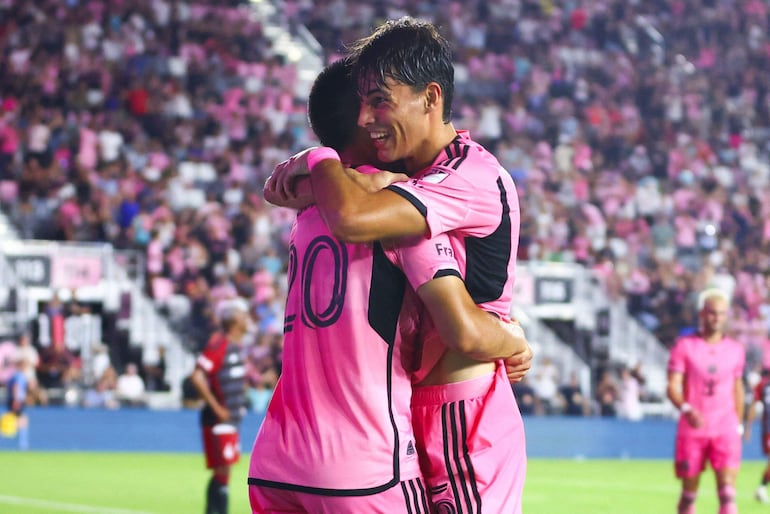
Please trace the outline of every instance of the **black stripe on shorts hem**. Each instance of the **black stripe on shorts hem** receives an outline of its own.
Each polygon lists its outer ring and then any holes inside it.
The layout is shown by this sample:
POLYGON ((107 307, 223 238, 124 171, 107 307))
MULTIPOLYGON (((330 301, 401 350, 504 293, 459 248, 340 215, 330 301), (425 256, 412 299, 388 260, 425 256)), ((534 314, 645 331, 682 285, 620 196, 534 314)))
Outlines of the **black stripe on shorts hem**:
POLYGON ((249 485, 252 485, 277 489, 327 496, 344 497, 361 496, 367 496, 377 494, 385 491, 393 487, 399 483, 398 477, 383 485, 370 488, 358 489, 340 489, 320 488, 267 480, 249 477, 247 481, 249 485))

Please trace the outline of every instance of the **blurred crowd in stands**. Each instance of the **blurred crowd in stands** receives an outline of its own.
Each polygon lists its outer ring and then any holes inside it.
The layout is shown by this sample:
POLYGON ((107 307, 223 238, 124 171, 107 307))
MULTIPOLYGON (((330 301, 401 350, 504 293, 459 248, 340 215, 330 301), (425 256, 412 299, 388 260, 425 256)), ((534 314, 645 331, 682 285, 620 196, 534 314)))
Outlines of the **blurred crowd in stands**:
MULTIPOLYGON (((746 345, 752 362, 769 368, 770 284, 770 53, 768 2, 760 0, 551 1, 503 0, 357 2, 338 0, 277 1, 279 23, 292 32, 305 25, 325 50, 324 63, 335 59, 349 43, 386 19, 408 14, 436 22, 455 46, 457 86, 453 122, 490 148, 516 181, 521 198, 522 218, 519 258, 581 263, 593 270, 612 298, 628 302, 629 311, 666 344, 694 326, 693 295, 707 285, 718 285, 732 296, 731 328, 746 345)), ((118 248, 139 250, 145 257, 148 293, 184 333, 192 352, 200 349, 216 326, 216 302, 238 294, 251 302, 254 326, 248 349, 253 403, 263 404, 280 371, 287 238, 294 212, 266 205, 260 188, 276 163, 316 141, 307 127, 304 100, 297 92, 297 68, 273 49, 273 42, 245 2, 0 0, 0 203, 24 238, 110 242, 118 248)), ((152 378, 139 362, 108 362, 100 373, 89 374, 89 403, 113 403, 120 374, 152 378)), ((532 405, 537 413, 569 408, 570 378, 536 389, 541 398, 532 405)), ((603 392, 618 399, 625 378, 615 377, 603 392)), ((48 348, 39 348, 38 379, 45 377, 48 348)), ((75 364, 61 379, 84 380, 75 364)), ((56 356, 52 360, 78 362, 78 356, 56 356)))

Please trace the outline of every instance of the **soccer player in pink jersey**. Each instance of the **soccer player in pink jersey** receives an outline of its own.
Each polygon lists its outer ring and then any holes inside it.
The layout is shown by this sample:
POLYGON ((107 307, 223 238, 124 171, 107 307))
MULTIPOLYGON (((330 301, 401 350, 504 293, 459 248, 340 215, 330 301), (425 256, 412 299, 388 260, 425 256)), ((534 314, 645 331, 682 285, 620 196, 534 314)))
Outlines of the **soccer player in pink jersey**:
MULTIPOLYGON (((287 197, 293 196, 292 179, 310 171, 315 201, 331 232, 344 241, 361 242, 410 236, 448 236, 468 291, 479 306, 507 320, 510 316, 519 228, 518 196, 512 179, 491 153, 472 140, 467 132, 455 130, 451 122, 454 70, 449 46, 433 25, 407 18, 388 22, 352 46, 356 80, 362 100, 358 122, 369 134, 382 162, 401 162, 412 180, 391 184, 386 190, 374 192, 359 187, 352 175, 327 149, 313 149, 298 154, 276 167, 274 189, 287 197)), ((436 365, 423 367, 414 391, 413 419, 423 473, 430 488, 433 509, 441 512, 520 513, 526 466, 524 426, 502 360, 494 363, 474 361, 474 351, 457 352, 450 348, 442 353, 436 365)))
MULTIPOLYGON (((440 334, 456 347, 459 335, 464 335, 463 344, 473 345, 490 359, 509 355, 526 343, 520 330, 505 330, 516 325, 504 323, 478 308, 465 290, 448 239, 416 239, 391 250, 380 244, 346 244, 334 239, 314 206, 300 211, 292 232, 283 371, 253 447, 249 473, 249 490, 252 512, 375 513, 429 513, 427 498, 421 475, 411 422, 412 372, 425 360, 418 345, 411 344, 417 333, 420 313, 416 296, 407 288, 407 280, 421 297, 428 292, 433 298, 427 309, 436 316, 440 334)), ((319 131, 321 125, 314 117, 315 110, 331 109, 322 124, 342 133, 345 127, 355 128, 355 107, 352 121, 335 123, 335 110, 328 103, 341 94, 329 85, 353 85, 344 73, 341 82, 329 79, 347 68, 342 63, 331 66, 316 80, 308 103, 314 130, 319 131)), ((349 147, 348 137, 332 140, 323 130, 318 137, 328 144, 349 147)), ((344 157, 351 163, 361 162, 361 158, 351 154, 344 157)))
POLYGON ((681 414, 678 424, 675 445, 675 474, 682 482, 682 490, 677 509, 678 514, 694 514, 699 481, 706 464, 710 463, 715 473, 721 514, 738 513, 735 501, 735 484, 741 460, 741 441, 745 393, 742 378, 745 361, 745 351, 742 344, 723 335, 730 303, 725 293, 717 289, 707 289, 698 296, 699 328, 697 334, 679 337, 672 348, 668 366, 668 397, 681 414))

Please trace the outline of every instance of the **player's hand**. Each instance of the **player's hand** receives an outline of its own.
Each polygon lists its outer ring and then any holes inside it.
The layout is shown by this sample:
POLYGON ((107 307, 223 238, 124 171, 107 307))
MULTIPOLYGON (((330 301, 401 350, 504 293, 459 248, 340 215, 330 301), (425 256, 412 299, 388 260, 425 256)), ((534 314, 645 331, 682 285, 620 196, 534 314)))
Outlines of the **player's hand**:
POLYGON ((301 176, 296 178, 293 185, 293 190, 289 196, 284 195, 276 190, 272 182, 273 177, 272 175, 267 179, 263 191, 264 200, 276 206, 299 210, 314 204, 314 197, 312 191, 312 187, 309 176, 301 176))
POLYGON ((228 409, 220 405, 216 405, 213 409, 220 422, 226 422, 230 420, 230 413, 228 409))
POLYGON ((751 424, 749 423, 745 423, 747 424, 741 425, 743 427, 743 431, 742 436, 744 441, 748 442, 751 438, 751 424))
POLYGON ((526 337, 521 326, 516 320, 505 324, 505 328, 513 333, 514 336, 522 338, 525 342, 523 348, 506 359, 505 360, 505 371, 508 376, 508 381, 514 384, 522 380, 532 366, 532 358, 534 355, 532 349, 526 341, 526 337))
POLYGON ((403 182, 409 180, 409 176, 402 173, 396 173, 388 171, 380 171, 380 172, 368 174, 358 173, 355 176, 356 182, 368 192, 373 193, 379 191, 392 184, 398 182, 403 182))
POLYGON ((277 201, 288 201, 294 197, 296 178, 310 173, 307 163, 307 154, 316 147, 311 147, 300 152, 280 163, 274 168, 273 172, 266 182, 264 188, 265 197, 271 203, 275 203, 267 197, 277 201))
POLYGON ((699 428, 703 426, 703 417, 696 409, 692 409, 687 412, 683 414, 683 415, 690 426, 694 428, 699 428))

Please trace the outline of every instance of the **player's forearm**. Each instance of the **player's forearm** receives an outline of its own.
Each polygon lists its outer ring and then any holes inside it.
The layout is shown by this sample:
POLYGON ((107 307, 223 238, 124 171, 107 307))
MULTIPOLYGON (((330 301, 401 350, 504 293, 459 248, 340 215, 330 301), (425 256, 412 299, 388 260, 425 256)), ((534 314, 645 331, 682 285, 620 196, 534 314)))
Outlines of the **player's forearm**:
POLYGON ((327 159, 316 164, 311 174, 315 202, 325 222, 335 237, 347 242, 369 242, 381 239, 413 236, 426 234, 427 224, 422 214, 406 200, 394 193, 387 190, 372 193, 363 188, 338 161, 327 159))
POLYGON ((191 377, 191 380, 196 390, 206 405, 215 410, 224 408, 219 402, 209 387, 203 372, 196 368, 191 377))
POLYGON ((477 320, 477 336, 474 347, 466 350, 466 355, 477 360, 493 360, 504 359, 526 351, 529 345, 523 330, 517 322, 505 322, 479 308, 475 316, 477 320))
POLYGON ((519 326, 515 325, 516 329, 506 325, 504 321, 475 306, 463 316, 449 323, 436 323, 442 341, 447 347, 472 359, 479 361, 493 361, 507 358, 515 354, 526 351, 528 345, 525 335, 519 326))
POLYGON ((674 376, 670 375, 668 381, 667 392, 667 396, 673 405, 677 410, 681 410, 681 406, 685 403, 685 399, 682 393, 681 380, 678 375, 674 376))
POLYGON ((741 380, 737 380, 735 387, 735 398, 736 412, 738 416, 738 419, 742 422, 744 418, 745 410, 745 391, 741 380))

